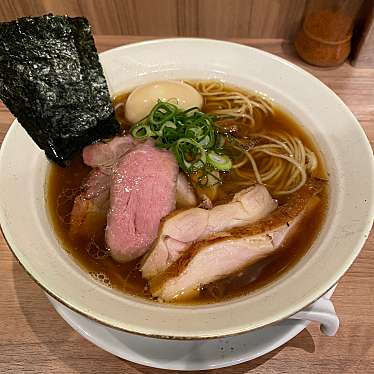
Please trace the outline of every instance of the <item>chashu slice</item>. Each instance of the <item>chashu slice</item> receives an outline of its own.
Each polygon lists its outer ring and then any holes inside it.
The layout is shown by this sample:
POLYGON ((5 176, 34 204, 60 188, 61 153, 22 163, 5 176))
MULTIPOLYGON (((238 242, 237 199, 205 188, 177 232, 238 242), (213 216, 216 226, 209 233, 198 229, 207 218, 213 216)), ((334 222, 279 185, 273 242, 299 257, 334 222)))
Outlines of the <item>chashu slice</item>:
POLYGON ((110 180, 109 176, 101 171, 99 168, 95 168, 90 172, 86 181, 82 187, 82 192, 75 197, 73 208, 70 215, 70 219, 69 234, 73 237, 89 240, 92 236, 94 232, 105 228, 107 212, 109 208, 109 202, 110 180))
POLYGON ((143 278, 149 279, 164 271, 182 255, 183 253, 193 242, 206 238, 215 233, 246 225, 264 217, 274 210, 277 206, 277 202, 273 200, 267 189, 262 185, 256 184, 237 193, 231 202, 216 206, 209 210, 201 208, 194 208, 175 212, 164 219, 160 227, 158 237, 151 250, 144 260, 141 269, 143 278))
POLYGON ((194 191, 192 187, 187 178, 183 172, 179 172, 177 180, 176 193, 176 205, 177 209, 181 209, 194 207, 197 206, 197 199, 194 191))
POLYGON ((82 192, 75 198, 70 217, 70 226, 69 231, 72 236, 81 238, 87 240, 92 237, 92 233, 105 227, 107 215, 109 207, 110 187, 110 177, 113 167, 121 156, 130 151, 136 145, 130 136, 117 136, 107 142, 99 142, 89 145, 84 148, 82 153, 84 163, 93 168, 89 174, 87 179, 82 188, 82 192))
POLYGON ((188 299, 197 295, 201 286, 226 277, 271 254, 292 237, 300 223, 313 212, 316 206, 320 203, 320 199, 317 195, 323 187, 324 182, 312 178, 305 186, 295 193, 287 202, 265 218, 255 223, 239 228, 235 228, 226 232, 219 233, 215 239, 201 241, 190 246, 183 256, 166 271, 150 281, 150 287, 153 296, 168 302, 183 299, 188 299))

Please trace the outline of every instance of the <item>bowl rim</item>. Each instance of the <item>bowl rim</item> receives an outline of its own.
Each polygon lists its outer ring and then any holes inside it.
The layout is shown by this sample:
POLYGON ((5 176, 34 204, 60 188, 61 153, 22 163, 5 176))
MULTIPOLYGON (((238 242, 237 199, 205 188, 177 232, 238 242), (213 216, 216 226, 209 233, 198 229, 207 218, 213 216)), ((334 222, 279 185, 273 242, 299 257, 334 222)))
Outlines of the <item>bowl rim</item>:
MULTIPOLYGON (((217 337, 234 335, 247 332, 279 321, 290 316, 316 300, 326 292, 330 288, 334 286, 349 268, 359 253, 367 238, 369 232, 373 223, 374 209, 374 201, 372 197, 368 202, 370 204, 369 211, 371 216, 361 230, 363 234, 356 244, 350 256, 340 267, 340 271, 331 276, 329 284, 317 292, 312 293, 313 297, 303 301, 302 305, 295 305, 290 313, 285 313, 272 322, 253 327, 229 334, 225 333, 221 335, 209 336, 195 336, 187 337, 178 335, 174 336, 158 334, 148 334, 127 329, 122 326, 114 325, 100 318, 96 317, 94 312, 87 313, 51 291, 36 275, 21 262, 11 244, 13 240, 11 234, 7 229, 3 210, 0 208, 0 226, 4 237, 11 251, 17 260, 36 283, 50 295, 63 304, 75 311, 97 321, 113 328, 136 334, 160 338, 187 339, 217 338, 217 337)), ((255 53, 262 55, 282 63, 305 76, 315 81, 332 95, 342 108, 343 107, 352 124, 356 126, 357 135, 360 135, 362 143, 365 152, 371 152, 371 146, 367 139, 364 131, 355 117, 349 109, 339 97, 329 88, 307 71, 280 57, 264 51, 255 48, 232 42, 214 40, 210 39, 192 38, 169 38, 165 39, 158 39, 123 45, 100 53, 100 57, 109 55, 115 51, 137 47, 167 43, 177 43, 186 42, 216 44, 238 48, 255 50, 255 53)), ((13 124, 18 121, 15 120, 6 135, 2 144, 0 152, 0 166, 4 154, 3 150, 6 149, 11 135, 16 128, 13 124)), ((374 161, 371 157, 369 176, 373 183, 374 169, 374 161)))

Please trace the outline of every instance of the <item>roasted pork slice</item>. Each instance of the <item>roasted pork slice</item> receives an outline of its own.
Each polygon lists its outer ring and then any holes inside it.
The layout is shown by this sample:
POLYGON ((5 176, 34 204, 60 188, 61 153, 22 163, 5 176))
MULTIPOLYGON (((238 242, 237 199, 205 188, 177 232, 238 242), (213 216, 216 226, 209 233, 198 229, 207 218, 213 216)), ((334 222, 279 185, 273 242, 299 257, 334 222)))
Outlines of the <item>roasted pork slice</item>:
POLYGON ((86 146, 83 150, 83 160, 85 164, 93 168, 97 167, 102 169, 102 171, 106 172, 110 172, 112 167, 118 160, 122 156, 133 148, 136 144, 131 136, 117 136, 109 141, 105 142, 99 142, 86 146))
POLYGON ((82 192, 75 198, 73 208, 70 217, 70 227, 69 229, 70 235, 84 239, 89 239, 96 230, 101 227, 104 229, 106 222, 106 217, 109 206, 110 177, 99 169, 95 168, 90 173, 87 180, 83 186, 82 192))
POLYGON ((241 191, 234 196, 233 200, 229 203, 216 206, 209 210, 201 208, 193 208, 173 213, 164 220, 160 228, 158 238, 149 254, 145 259, 141 268, 142 274, 144 278, 149 279, 164 271, 174 262, 179 258, 192 242, 206 238, 215 233, 251 223, 266 216, 276 208, 277 204, 263 185, 257 184, 241 191))
POLYGON ((83 186, 82 192, 75 198, 73 208, 70 217, 70 234, 75 237, 79 236, 81 238, 89 239, 93 232, 98 231, 100 228, 105 229, 106 221, 106 217, 109 207, 110 183, 110 177, 113 165, 117 162, 119 158, 129 151, 135 146, 131 136, 118 136, 107 142, 99 142, 86 146, 83 150, 83 160, 85 164, 93 168, 83 186))
POLYGON ((215 239, 201 241, 190 246, 183 256, 166 271, 150 281, 152 295, 166 301, 171 301, 190 298, 197 294, 202 286, 226 277, 273 253, 296 233, 298 225, 311 214, 320 201, 317 195, 323 187, 323 181, 311 180, 287 202, 265 218, 255 223, 242 227, 219 233, 215 239))
POLYGON ((179 169, 174 156, 168 151, 156 148, 153 141, 148 141, 138 145, 131 151, 122 156, 113 169, 111 177, 110 202, 110 207, 107 218, 106 237, 106 242, 112 256, 116 260, 120 262, 128 262, 144 254, 156 238, 161 219, 175 209, 176 193, 176 183, 179 169))
POLYGON ((187 179, 187 178, 183 172, 180 172, 178 176, 177 182, 176 193, 176 205, 177 209, 188 208, 195 207, 197 204, 197 200, 196 195, 191 185, 187 179))

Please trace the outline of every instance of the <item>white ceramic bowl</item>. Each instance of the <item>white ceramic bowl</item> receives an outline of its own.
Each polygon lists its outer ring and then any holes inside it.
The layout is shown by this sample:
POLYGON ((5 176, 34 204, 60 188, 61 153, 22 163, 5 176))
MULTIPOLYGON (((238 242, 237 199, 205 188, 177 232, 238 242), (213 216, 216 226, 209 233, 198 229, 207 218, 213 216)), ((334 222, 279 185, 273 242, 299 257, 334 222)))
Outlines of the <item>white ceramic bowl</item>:
POLYGON ((231 43, 200 39, 167 39, 124 46, 100 54, 111 92, 116 93, 153 80, 178 78, 219 79, 232 84, 264 92, 289 111, 313 136, 324 156, 330 177, 330 202, 326 221, 319 236, 307 254, 288 272, 272 283, 246 297, 215 305, 187 307, 161 305, 125 295, 96 283, 61 247, 49 223, 45 202, 46 178, 50 163, 17 123, 13 123, 2 146, 0 158, 0 223, 9 245, 17 258, 31 276, 51 295, 70 308, 107 325, 134 333, 161 337, 184 338, 203 338, 224 336, 240 333, 273 323, 292 315, 318 298, 336 283, 356 258, 371 228, 373 217, 374 168, 372 151, 363 131, 352 113, 334 93, 313 76, 285 60, 259 50, 231 43))

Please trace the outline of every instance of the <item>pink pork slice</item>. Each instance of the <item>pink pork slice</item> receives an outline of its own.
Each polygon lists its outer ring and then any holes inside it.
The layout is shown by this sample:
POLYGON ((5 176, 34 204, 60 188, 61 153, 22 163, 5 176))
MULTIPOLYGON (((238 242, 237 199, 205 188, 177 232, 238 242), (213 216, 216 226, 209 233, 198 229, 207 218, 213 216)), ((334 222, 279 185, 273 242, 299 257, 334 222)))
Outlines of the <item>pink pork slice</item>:
POLYGON ((104 172, 106 171, 110 173, 112 167, 119 158, 129 151, 135 146, 135 142, 133 141, 132 137, 128 135, 129 136, 118 136, 114 138, 107 142, 99 142, 86 146, 83 150, 83 160, 85 164, 94 168, 97 167, 101 168, 104 172))
POLYGON ((70 235, 77 236, 87 239, 101 226, 105 227, 106 217, 109 207, 110 179, 112 168, 119 158, 132 149, 135 145, 131 136, 123 136, 121 137, 115 137, 109 141, 105 142, 99 142, 89 145, 84 148, 82 153, 84 163, 93 168, 83 186, 82 192, 75 198, 73 207, 70 217, 70 235))
POLYGON ((174 156, 168 151, 155 148, 152 140, 136 146, 133 150, 122 157, 113 169, 111 179, 110 207, 107 219, 106 242, 114 259, 120 262, 127 262, 142 256, 149 248, 157 236, 160 220, 175 209, 176 193, 176 184, 179 169, 174 156))

